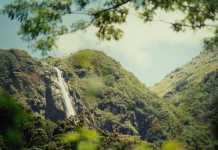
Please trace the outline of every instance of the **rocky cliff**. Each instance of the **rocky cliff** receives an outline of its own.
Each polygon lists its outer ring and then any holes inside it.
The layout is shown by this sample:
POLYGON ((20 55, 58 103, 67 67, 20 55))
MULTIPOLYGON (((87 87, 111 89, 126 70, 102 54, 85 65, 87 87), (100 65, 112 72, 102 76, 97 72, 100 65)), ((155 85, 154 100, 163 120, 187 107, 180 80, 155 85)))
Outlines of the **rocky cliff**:
MULTIPOLYGON (((217 119, 218 107, 218 56, 216 51, 210 52, 203 52, 189 63, 177 69, 150 90, 146 86, 139 82, 133 74, 127 71, 117 62, 103 53, 98 51, 90 50, 83 50, 64 58, 56 58, 36 59, 31 57, 24 51, 12 49, 10 50, 0 50, 0 88, 12 95, 27 109, 37 114, 38 113, 59 124, 54 130, 48 134, 57 135, 72 131, 72 127, 81 122, 82 126, 86 126, 97 129, 106 135, 110 133, 110 137, 121 137, 124 135, 131 135, 131 137, 137 137, 137 141, 144 140, 159 147, 162 142, 170 139, 174 139, 180 141, 186 149, 195 150, 207 149, 210 150, 217 149, 218 137, 217 133, 218 125, 217 119)), ((38 136, 38 126, 40 123, 36 120, 31 127, 37 135, 36 137, 44 137, 45 134, 38 136)), ((41 142, 47 145, 46 141, 42 140, 35 140, 41 142)), ((49 122, 47 119, 42 122, 49 122)), ((36 143, 31 145, 41 145, 36 143)), ((47 127, 45 124, 42 128, 47 127)))
POLYGON ((39 60, 30 57, 25 51, 14 50, 0 50, 0 87, 12 95, 27 108, 34 112, 42 114, 51 120, 62 120, 68 118, 69 116, 66 110, 70 110, 66 106, 66 96, 72 101, 69 103, 75 111, 76 116, 72 115, 72 118, 77 117, 89 126, 101 129, 105 132, 116 132, 131 135, 136 135, 151 142, 158 142, 174 135, 173 130, 177 128, 176 116, 164 102, 141 83, 137 80, 135 76, 129 72, 123 69, 121 65, 117 62, 103 53, 98 51, 88 50, 84 50, 65 58, 50 58, 39 60), (67 92, 63 94, 63 87, 56 81, 61 81, 64 85, 67 92), (57 71, 54 67, 58 69, 61 73, 61 78, 57 71))

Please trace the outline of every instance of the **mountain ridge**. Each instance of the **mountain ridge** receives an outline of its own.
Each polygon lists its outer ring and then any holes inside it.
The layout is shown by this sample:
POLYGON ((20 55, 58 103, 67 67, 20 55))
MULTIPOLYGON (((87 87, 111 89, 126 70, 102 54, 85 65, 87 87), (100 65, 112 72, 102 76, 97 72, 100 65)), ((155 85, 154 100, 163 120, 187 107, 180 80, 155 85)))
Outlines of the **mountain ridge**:
POLYGON ((192 61, 174 70, 173 72, 166 75, 164 79, 163 79, 152 87, 150 89, 161 97, 167 97, 174 92, 179 92, 179 90, 184 90, 181 88, 185 88, 185 86, 189 81, 194 84, 197 84, 201 82, 205 76, 211 72, 215 71, 218 67, 218 62, 217 64, 218 58, 218 52, 216 51, 203 51, 202 53, 192 59, 192 61))
MULTIPOLYGON (((117 62, 103 53, 98 51, 88 50, 83 50, 64 58, 49 58, 42 60, 36 60, 30 57, 27 53, 16 50, 11 50, 7 51, 1 51, 1 58, 2 62, 0 67, 2 75, 0 77, 1 82, 0 87, 7 91, 17 99, 22 101, 27 107, 33 111, 41 114, 52 120, 59 120, 65 119, 65 112, 60 89, 54 81, 57 75, 53 67, 58 67, 63 73, 63 77, 67 84, 72 101, 74 101, 77 113, 80 115, 88 126, 96 127, 108 132, 116 132, 131 135, 137 135, 144 139, 152 142, 165 139, 172 135, 165 131, 169 129, 167 120, 172 121, 176 118, 173 113, 164 106, 158 96, 153 93, 132 74, 127 71, 117 62), (3 68, 9 64, 9 67, 3 68), (152 127, 156 124, 155 128, 152 127)), ((170 124, 174 127, 173 123, 170 124)))
POLYGON ((187 150, 202 149, 216 149, 217 137, 216 133, 217 129, 217 91, 218 83, 217 79, 218 75, 217 70, 217 52, 204 52, 193 60, 192 62, 168 75, 166 82, 164 79, 160 89, 153 92, 143 84, 131 73, 125 70, 120 63, 107 56, 102 52, 87 49, 83 50, 64 58, 54 58, 50 57, 40 60, 30 57, 25 51, 13 50, 0 50, 0 58, 1 62, 0 67, 0 88, 6 91, 11 95, 28 110, 45 117, 44 122, 51 121, 59 127, 52 132, 55 136, 57 132, 63 134, 68 131, 74 129, 74 125, 78 123, 86 127, 98 130, 107 135, 119 137, 126 136, 131 139, 137 136, 138 141, 142 140, 148 142, 158 149, 164 141, 174 139, 180 141, 187 150), (66 107, 64 103, 63 91, 57 81, 65 82, 68 96, 75 109, 77 115, 68 118, 66 114, 66 107), (57 67, 61 74, 57 75, 57 67))
POLYGON ((180 115, 183 121, 183 131, 181 132, 181 136, 188 137, 189 139, 193 139, 193 141, 189 141, 189 145, 191 145, 197 149, 217 149, 218 137, 217 133, 218 131, 218 116, 217 118, 218 107, 218 51, 203 51, 200 55, 196 57, 189 63, 177 69, 173 72, 166 76, 166 78, 152 88, 153 91, 164 99, 170 104, 174 105, 176 110, 180 115))

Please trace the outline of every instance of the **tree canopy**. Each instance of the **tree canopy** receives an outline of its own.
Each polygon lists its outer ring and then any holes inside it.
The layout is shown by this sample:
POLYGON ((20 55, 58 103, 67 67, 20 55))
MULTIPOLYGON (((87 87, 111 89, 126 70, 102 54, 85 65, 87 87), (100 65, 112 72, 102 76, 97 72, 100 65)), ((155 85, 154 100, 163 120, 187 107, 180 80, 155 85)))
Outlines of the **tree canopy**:
POLYGON ((33 48, 41 50, 42 54, 46 54, 55 47, 55 43, 58 37, 65 34, 85 29, 92 25, 98 29, 96 34, 99 39, 104 40, 118 40, 123 36, 123 32, 118 25, 126 22, 129 11, 130 5, 138 12, 140 18, 144 20, 145 23, 152 21, 158 10, 161 10, 167 12, 180 11, 184 13, 184 18, 174 22, 169 22, 172 26, 173 30, 177 31, 181 31, 188 27, 194 30, 203 28, 209 26, 213 27, 217 29, 213 38, 205 41, 207 49, 217 47, 218 39, 218 26, 217 22, 218 10, 218 0, 14 0, 3 8, 2 13, 8 16, 12 20, 18 20, 21 24, 19 33, 23 39, 32 43, 33 48), (72 24, 67 24, 63 21, 66 16, 72 18, 72 24), (77 19, 79 18, 86 18, 84 19, 77 19))

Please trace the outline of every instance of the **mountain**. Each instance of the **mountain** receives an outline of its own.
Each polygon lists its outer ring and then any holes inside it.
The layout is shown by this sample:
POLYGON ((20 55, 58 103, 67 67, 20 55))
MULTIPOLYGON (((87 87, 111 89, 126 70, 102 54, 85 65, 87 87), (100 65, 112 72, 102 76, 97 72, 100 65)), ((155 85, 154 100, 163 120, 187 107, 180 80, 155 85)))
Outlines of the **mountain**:
POLYGON ((175 136, 178 123, 177 118, 169 106, 155 94, 150 91, 146 86, 139 82, 137 78, 131 73, 127 71, 117 62, 103 53, 98 51, 90 50, 83 50, 64 58, 48 58, 39 60, 31 57, 24 51, 12 49, 10 50, 0 50, 0 87, 14 97, 27 109, 39 114, 43 115, 48 119, 52 121, 65 120, 73 119, 82 121, 85 126, 91 127, 102 131, 106 133, 115 133, 138 136, 142 139, 152 143, 160 143, 165 140, 175 136), (71 118, 68 117, 71 113, 71 118))
POLYGON ((195 58, 189 63, 177 69, 160 82, 150 89, 143 84, 131 73, 127 71, 116 61, 99 51, 91 50, 82 50, 67 57, 57 58, 50 57, 43 59, 32 58, 27 52, 21 50, 12 49, 8 50, 0 50, 0 122, 4 122, 0 125, 0 147, 12 146, 12 149, 16 149, 18 141, 24 147, 28 149, 68 149, 83 149, 85 145, 87 149, 113 149, 117 150, 154 149, 172 150, 176 149, 180 150, 184 149, 191 150, 213 150, 217 149, 218 143, 218 120, 217 116, 218 112, 218 52, 214 51, 205 51, 195 58), (2 91, 6 92, 11 96, 5 96, 2 91), (31 114, 30 120, 27 118, 31 114))
POLYGON ((217 149, 218 147, 218 108, 218 51, 203 51, 200 55, 196 57, 189 63, 177 69, 173 72, 168 75, 159 83, 152 87, 152 91, 159 95, 161 97, 165 99, 169 104, 173 104, 183 121, 183 128, 178 138, 182 139, 191 146, 196 149, 217 149))
POLYGON ((185 90, 189 90, 190 87, 195 86, 202 82, 208 75, 209 77, 212 72, 216 72, 218 68, 218 55, 217 51, 211 51, 213 52, 207 51, 205 51, 196 57, 189 63, 183 66, 178 68, 174 71, 166 76, 161 82, 154 85, 151 89, 161 97, 171 97, 185 91, 185 90))
POLYGON ((25 106, 30 109, 30 108, 34 111, 38 111, 43 108, 44 109, 45 98, 44 93, 45 89, 45 85, 43 77, 43 75, 45 71, 42 64, 39 60, 34 59, 29 56, 27 52, 19 50, 13 49, 9 50, 0 50, 0 87, 6 91, 11 95, 15 96, 19 101, 21 103, 25 106))

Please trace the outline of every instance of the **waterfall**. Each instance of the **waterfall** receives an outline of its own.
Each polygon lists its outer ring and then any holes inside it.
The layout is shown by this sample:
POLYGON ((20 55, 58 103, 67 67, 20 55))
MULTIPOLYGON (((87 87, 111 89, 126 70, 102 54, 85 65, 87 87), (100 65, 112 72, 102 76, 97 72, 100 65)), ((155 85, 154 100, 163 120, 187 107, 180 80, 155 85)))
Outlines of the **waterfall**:
POLYGON ((71 100, 67 84, 64 79, 62 73, 62 72, 59 68, 55 67, 54 68, 55 72, 56 70, 57 76, 57 83, 60 89, 62 94, 63 102, 65 110, 66 116, 68 119, 71 116, 75 116, 76 114, 76 112, 71 101, 71 100))

